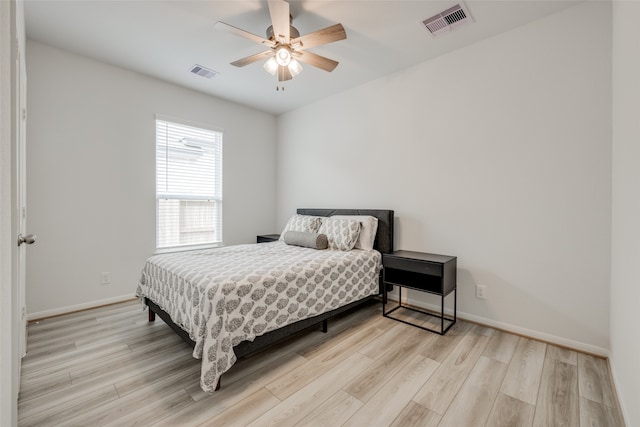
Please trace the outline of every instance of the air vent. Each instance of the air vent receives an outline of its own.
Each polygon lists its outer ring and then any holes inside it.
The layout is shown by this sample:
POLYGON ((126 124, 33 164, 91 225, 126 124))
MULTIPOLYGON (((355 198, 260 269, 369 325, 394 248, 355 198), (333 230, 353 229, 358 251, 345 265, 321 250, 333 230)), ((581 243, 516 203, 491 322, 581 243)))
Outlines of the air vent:
POLYGON ((196 64, 197 65, 194 65, 190 71, 195 74, 202 77, 209 79, 213 78, 214 76, 218 74, 218 72, 196 64))
POLYGON ((422 24, 434 37, 453 30, 465 24, 473 22, 473 20, 466 7, 462 4, 458 4, 434 16, 422 21, 422 24))

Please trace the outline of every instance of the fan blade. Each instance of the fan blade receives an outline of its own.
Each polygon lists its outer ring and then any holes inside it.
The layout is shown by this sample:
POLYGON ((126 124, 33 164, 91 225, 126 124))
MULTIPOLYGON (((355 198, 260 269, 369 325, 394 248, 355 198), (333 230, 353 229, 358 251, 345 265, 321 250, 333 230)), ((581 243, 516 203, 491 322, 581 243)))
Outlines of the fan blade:
POLYGON ((330 59, 310 52, 301 52, 297 51, 295 54, 296 59, 300 61, 310 65, 324 70, 330 72, 334 70, 338 66, 339 62, 330 59))
POLYGON ((269 0, 268 5, 272 23, 274 37, 276 42, 277 41, 283 44, 288 44, 290 40, 290 16, 289 3, 283 0, 269 0))
POLYGON ((276 44, 275 42, 264 38, 246 31, 220 21, 215 24, 216 28, 226 31, 238 36, 267 46, 273 48, 276 44))
POLYGON ((260 60, 268 58, 274 56, 275 54, 272 49, 267 51, 263 52, 243 58, 235 61, 230 64, 237 67, 242 67, 251 64, 260 60))
POLYGON ((287 66, 279 66, 278 69, 278 80, 280 81, 284 81, 291 80, 293 77, 287 66))
POLYGON ((347 38, 346 33, 342 24, 335 24, 335 25, 310 33, 292 40, 291 43, 292 47, 296 50, 302 50, 321 45, 345 39, 347 38))

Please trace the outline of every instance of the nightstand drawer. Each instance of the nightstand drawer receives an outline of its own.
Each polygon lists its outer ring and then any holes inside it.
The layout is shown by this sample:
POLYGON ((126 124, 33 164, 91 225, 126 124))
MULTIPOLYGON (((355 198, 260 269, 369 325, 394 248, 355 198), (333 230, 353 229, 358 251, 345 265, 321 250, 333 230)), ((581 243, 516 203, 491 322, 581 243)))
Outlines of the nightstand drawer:
POLYGON ((385 268, 391 268, 414 272, 417 273, 441 277, 443 265, 440 263, 431 263, 420 260, 409 259, 405 258, 396 258, 392 256, 385 256, 384 263, 385 268))

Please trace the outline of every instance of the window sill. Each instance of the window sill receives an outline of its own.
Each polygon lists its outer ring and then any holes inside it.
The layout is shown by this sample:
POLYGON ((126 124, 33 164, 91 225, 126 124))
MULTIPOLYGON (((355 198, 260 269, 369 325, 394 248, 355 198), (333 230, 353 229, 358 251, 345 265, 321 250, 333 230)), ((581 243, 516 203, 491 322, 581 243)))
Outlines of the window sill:
POLYGON ((198 250, 219 248, 225 245, 222 243, 215 244, 208 244, 198 245, 182 246, 163 248, 156 248, 154 254, 159 254, 180 252, 184 252, 198 250))

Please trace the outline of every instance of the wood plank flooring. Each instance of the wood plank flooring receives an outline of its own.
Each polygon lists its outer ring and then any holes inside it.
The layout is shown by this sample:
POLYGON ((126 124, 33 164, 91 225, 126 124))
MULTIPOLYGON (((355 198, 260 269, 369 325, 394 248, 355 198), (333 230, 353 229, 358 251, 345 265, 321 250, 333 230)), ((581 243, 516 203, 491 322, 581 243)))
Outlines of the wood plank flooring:
MULTIPOLYGON (((20 426, 81 426, 98 425, 121 426, 404 426, 593 426, 614 427, 623 425, 606 360, 459 320, 444 337, 383 317, 378 302, 330 320, 328 333, 323 334, 319 328, 308 330, 264 351, 241 360, 222 377, 222 389, 210 396, 199 388, 199 360, 191 358, 191 349, 160 320, 148 323, 147 314, 137 302, 129 302, 48 319, 29 325, 28 354, 23 363, 18 413, 20 426)), ((425 325, 431 322, 427 317, 408 311, 400 314, 425 325)))

